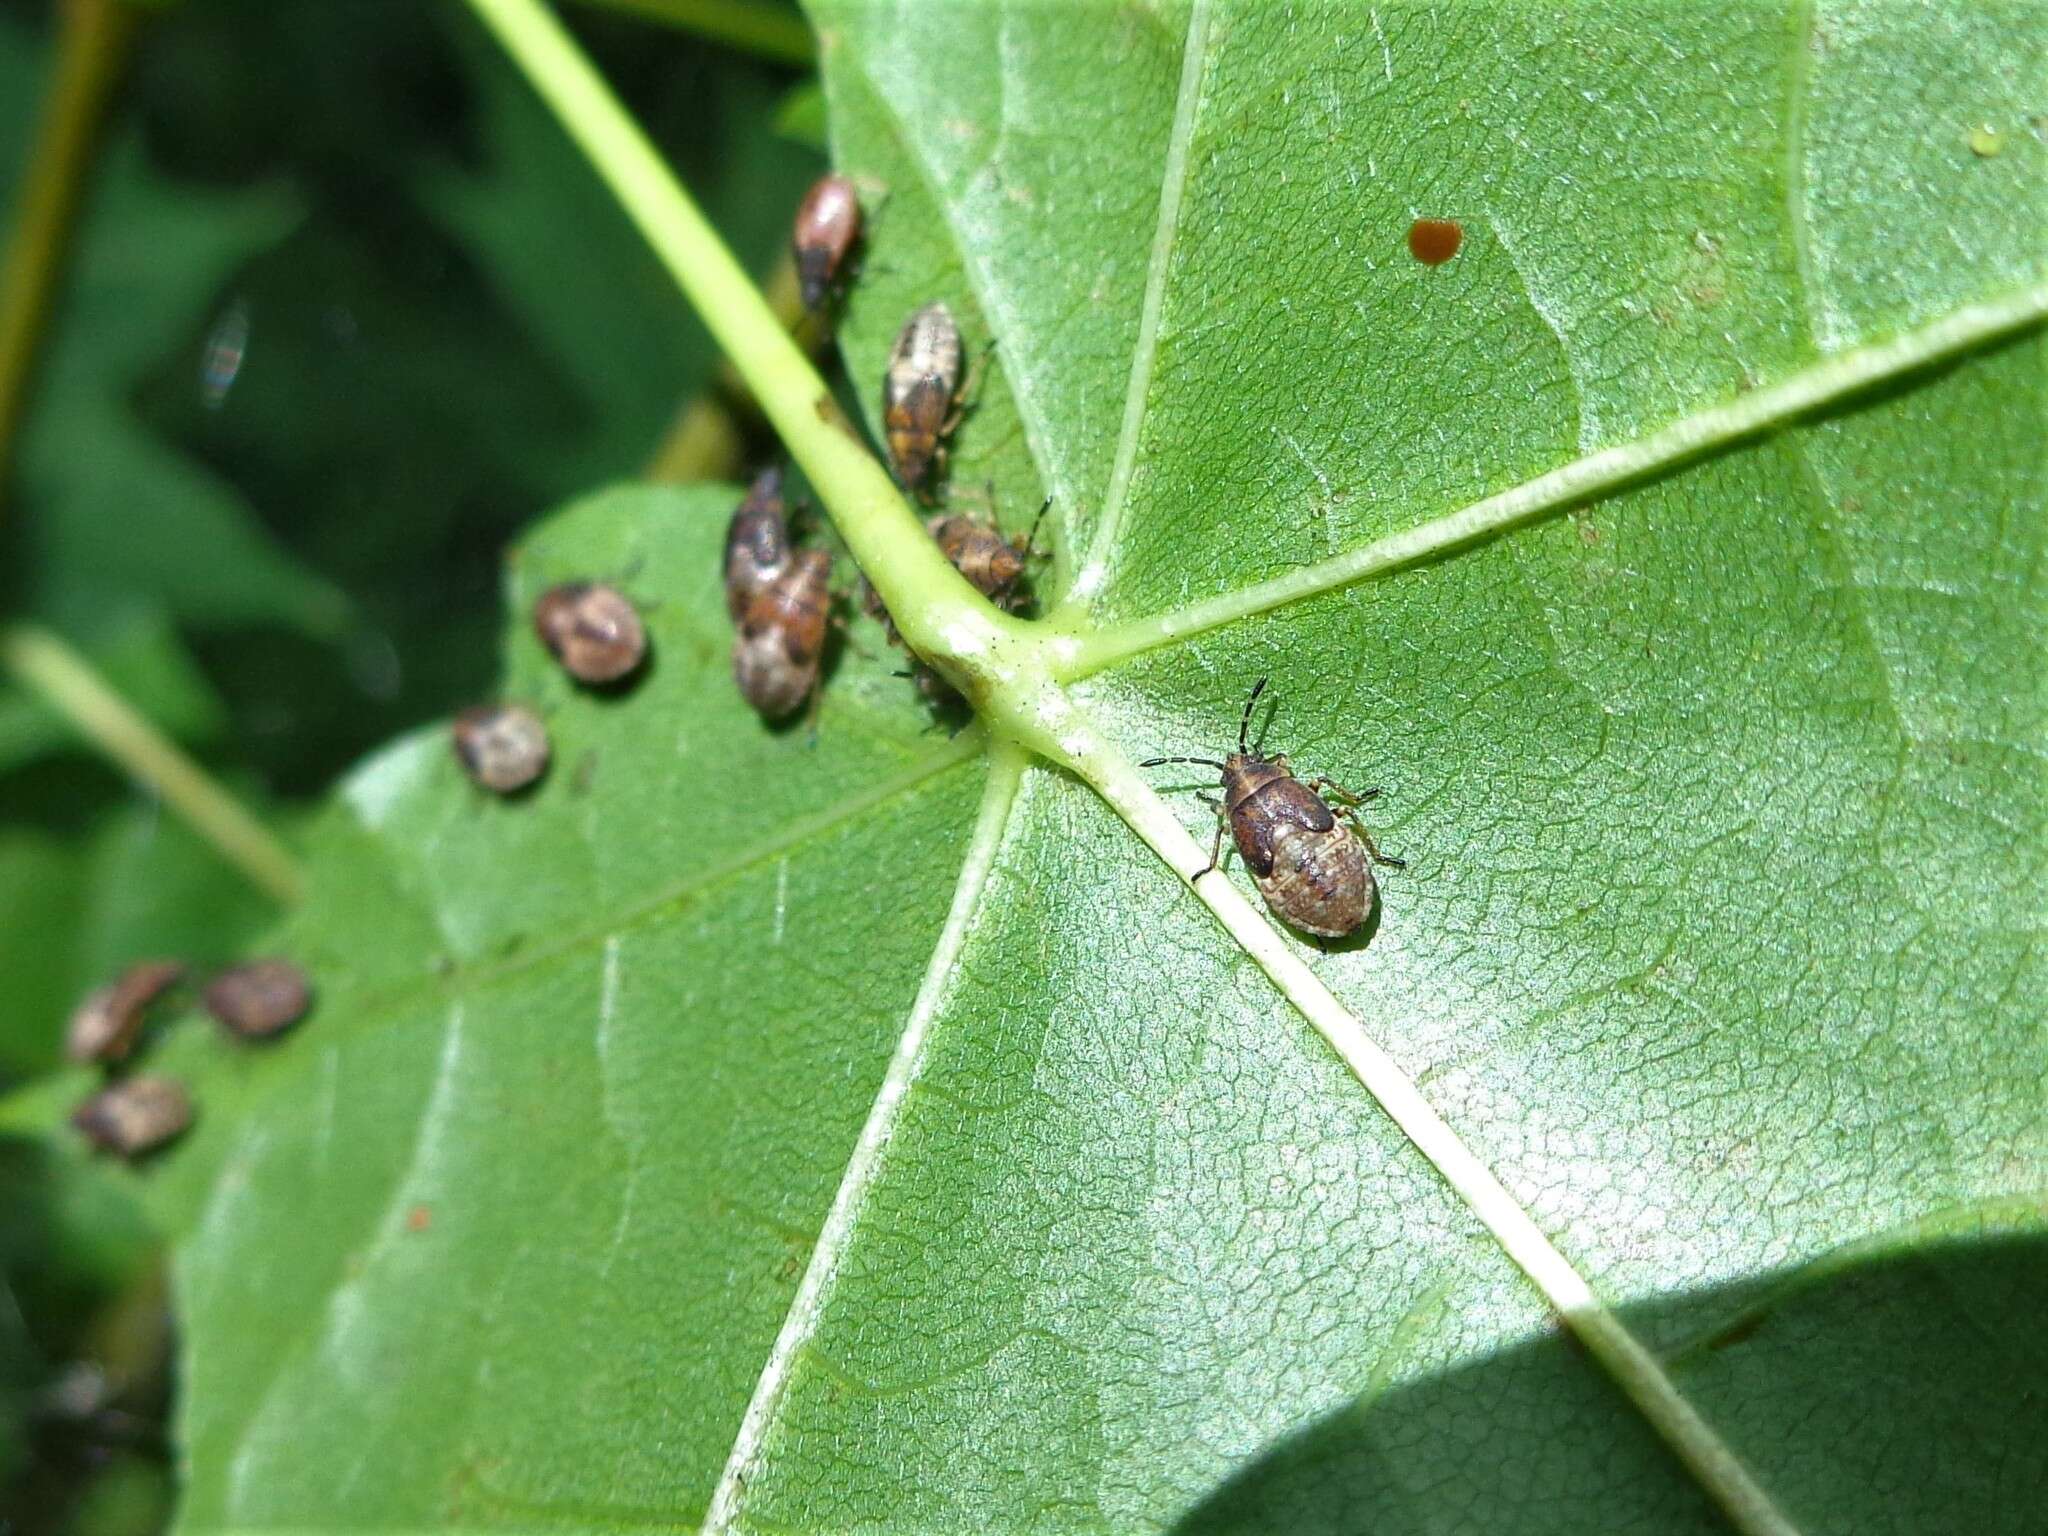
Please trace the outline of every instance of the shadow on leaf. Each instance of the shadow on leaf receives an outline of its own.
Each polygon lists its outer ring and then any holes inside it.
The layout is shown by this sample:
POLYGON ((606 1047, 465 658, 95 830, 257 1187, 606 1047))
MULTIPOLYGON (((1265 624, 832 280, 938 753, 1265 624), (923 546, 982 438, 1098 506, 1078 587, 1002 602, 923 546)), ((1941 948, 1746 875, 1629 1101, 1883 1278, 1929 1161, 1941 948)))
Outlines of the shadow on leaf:
MULTIPOLYGON (((2035 1532, 2048 1494, 2048 1237, 1946 1243, 1869 1262, 1824 1264, 1752 1285, 1703 1291, 1624 1310, 1629 1325, 1661 1356, 1680 1388, 1749 1465, 1802 1532, 2035 1532)), ((1178 1536, 1285 1531, 1295 1536, 1437 1536, 1442 1533, 1718 1532, 1730 1527, 1571 1338, 1561 1332, 1463 1368, 1362 1397, 1276 1445, 1216 1491, 1174 1528, 1178 1536)))

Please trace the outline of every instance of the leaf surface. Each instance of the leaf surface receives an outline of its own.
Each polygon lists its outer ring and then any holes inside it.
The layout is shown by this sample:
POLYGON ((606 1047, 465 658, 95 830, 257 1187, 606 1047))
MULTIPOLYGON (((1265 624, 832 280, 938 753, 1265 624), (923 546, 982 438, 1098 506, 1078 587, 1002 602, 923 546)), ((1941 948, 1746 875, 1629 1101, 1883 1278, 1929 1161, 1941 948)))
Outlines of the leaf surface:
MULTIPOLYGON (((348 781, 319 840, 314 900, 279 941, 320 979, 320 1014, 276 1050, 241 1053, 189 1031, 168 1054, 203 1085, 202 1127, 149 1181, 181 1241, 188 1529, 698 1526, 756 1530, 1715 1530, 1713 1504, 1587 1359, 1559 1341, 1537 1293, 1247 957, 1082 783, 931 732, 864 622, 832 682, 818 735, 765 732, 731 693, 715 564, 730 491, 610 492, 552 519, 515 557, 511 611, 567 575, 614 575, 649 608, 656 664, 626 696, 576 694, 516 629, 505 684, 548 716, 556 767, 526 800, 483 802, 431 733, 395 744, 348 781)), ((2030 1396, 2047 1154, 2039 1108, 2044 780, 2042 342, 2023 336, 1472 548, 1176 639, 1162 631, 1078 691, 1130 755, 1224 749, 1251 681, 1272 677, 1271 747, 1384 798, 1370 809, 1392 869, 1376 928, 1312 962, 1804 1530, 2024 1529, 2048 1484, 2039 1400, 2030 1396)), ((1078 581, 1088 624, 1131 624, 1323 559, 2042 278, 2038 11, 1834 5, 1542 16, 1525 8, 844 6, 818 9, 838 160, 884 190, 843 342, 855 379, 873 381, 900 317, 938 295, 998 360, 956 443, 955 486, 992 483, 1006 525, 1058 497, 1051 598, 1078 581), (1459 219, 1464 249, 1426 269, 1403 244, 1417 214, 1459 219)))

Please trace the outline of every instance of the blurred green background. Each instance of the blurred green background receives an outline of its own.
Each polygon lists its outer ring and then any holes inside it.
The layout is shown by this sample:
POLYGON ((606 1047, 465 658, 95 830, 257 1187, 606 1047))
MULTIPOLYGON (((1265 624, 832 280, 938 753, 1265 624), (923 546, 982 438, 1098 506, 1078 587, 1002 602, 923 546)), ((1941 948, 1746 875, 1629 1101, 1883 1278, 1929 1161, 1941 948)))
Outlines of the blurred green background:
MULTIPOLYGON (((283 827, 369 747, 488 692, 496 663, 501 551, 530 518, 574 492, 649 472, 681 409, 715 381, 709 343, 609 196, 464 10, 403 0, 193 0, 121 13, 108 1, 0 0, 0 217, 14 246, 65 42, 112 18, 114 87, 78 179, 79 212, 0 479, 0 622, 51 629, 273 826, 283 827)), ((0 1140, 0 1533, 159 1530, 169 1516, 173 1468, 163 1426, 169 1322, 151 1242, 119 1199, 22 1143, 0 1140)), ((164 952, 201 964, 233 956, 269 922, 274 908, 19 682, 0 676, 0 1092, 54 1068, 66 1012, 81 993, 133 958, 164 952)), ((566 18, 752 270, 775 268, 795 201, 820 167, 822 119, 797 12, 764 0, 733 13, 760 22, 758 37, 714 36, 725 8, 695 0, 618 0, 566 8, 566 18)), ((747 447, 727 441, 685 467, 730 473, 747 447)))

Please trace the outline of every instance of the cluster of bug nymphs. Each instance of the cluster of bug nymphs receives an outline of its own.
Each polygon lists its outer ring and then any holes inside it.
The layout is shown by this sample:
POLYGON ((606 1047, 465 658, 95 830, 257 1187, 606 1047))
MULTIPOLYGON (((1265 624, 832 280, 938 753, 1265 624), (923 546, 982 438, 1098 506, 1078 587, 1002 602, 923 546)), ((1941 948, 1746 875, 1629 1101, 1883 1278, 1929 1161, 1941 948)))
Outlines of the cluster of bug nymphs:
MULTIPOLYGON (((644 623, 632 602, 612 586, 578 579, 558 584, 543 592, 534 605, 532 618, 539 640, 573 680, 593 689, 625 687, 643 666, 649 649, 644 623)), ((511 796, 527 790, 545 775, 553 754, 544 722, 532 708, 522 703, 502 701, 464 709, 453 722, 451 739, 456 758, 473 783, 499 796, 511 796)))
MULTIPOLYGON (((777 469, 762 471, 731 519, 723 558, 727 604, 736 632, 733 655, 735 682, 748 703, 770 723, 789 719, 806 705, 816 710, 829 626, 837 622, 831 554, 819 548, 796 549, 777 469)), ((958 325, 946 304, 934 301, 919 308, 904 324, 890 352, 882 390, 884 436, 892 470, 904 489, 928 503, 947 468, 947 442, 969 406, 989 354, 985 349, 969 369, 958 325)), ((864 223, 854 182, 837 174, 821 177, 799 205, 791 243, 804 304, 820 317, 843 296, 864 223)), ((966 514, 943 510, 926 519, 927 530, 957 570, 988 600, 1013 613, 1026 607, 1037 526, 1023 539, 1006 538, 997 528, 966 514)), ((953 708, 959 700, 932 669, 914 660, 908 675, 935 707, 953 708)), ((861 605, 883 624, 891 645, 902 639, 874 587, 864 584, 861 605)))
POLYGON ((1382 854, 1354 809, 1382 793, 1376 788, 1353 792, 1322 776, 1308 781, 1297 779, 1284 753, 1269 757, 1248 738, 1254 710, 1268 680, 1261 678, 1251 691, 1242 710, 1236 750, 1223 759, 1175 755, 1148 759, 1140 767, 1190 763, 1219 770, 1222 797, 1202 797, 1218 811, 1218 826, 1209 864, 1193 878, 1197 881, 1219 868, 1225 825, 1267 906, 1284 921, 1320 940, 1347 938, 1365 925, 1379 897, 1372 865, 1405 868, 1404 861, 1382 854), (1329 795, 1342 802, 1342 812, 1332 810, 1329 795))
POLYGON ((730 522, 725 550, 725 587, 728 610, 736 628, 732 667, 740 694, 766 721, 777 722, 794 716, 808 701, 815 701, 835 599, 832 589, 833 558, 827 549, 794 547, 783 497, 780 470, 772 467, 759 474, 730 522))
MULTIPOLYGON (((73 1010, 66 1033, 66 1056, 75 1063, 100 1066, 105 1074, 104 1084, 73 1111, 72 1124, 94 1147, 133 1159, 171 1142, 190 1125, 194 1111, 186 1088, 173 1077, 130 1071, 150 1014, 184 979, 187 967, 175 960, 153 959, 133 963, 110 982, 91 991, 73 1010)), ((277 1036, 304 1016, 311 1004, 311 991, 301 970, 285 959, 267 958, 249 961, 217 974, 200 994, 205 1008, 233 1038, 247 1042, 277 1036)))

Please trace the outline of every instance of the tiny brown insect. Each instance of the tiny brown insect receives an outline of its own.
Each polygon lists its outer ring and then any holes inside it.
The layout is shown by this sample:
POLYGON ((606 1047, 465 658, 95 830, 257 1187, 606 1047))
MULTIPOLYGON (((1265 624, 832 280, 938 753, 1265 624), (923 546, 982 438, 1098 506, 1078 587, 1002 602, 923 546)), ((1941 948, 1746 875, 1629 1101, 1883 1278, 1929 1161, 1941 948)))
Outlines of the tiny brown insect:
POLYGON ((184 966, 169 960, 145 960, 129 966, 114 981, 89 993, 72 1013, 66 1033, 66 1055, 72 1062, 119 1062, 128 1056, 139 1034, 149 1005, 184 974, 184 966))
POLYGON ((862 214, 855 185, 845 177, 832 172, 815 181, 798 207, 792 231, 792 250, 798 274, 802 301, 806 309, 817 310, 837 286, 849 257, 860 236, 862 214))
MULTIPOLYGON (((1016 612, 1026 596, 1016 588, 1031 559, 1041 553, 1036 547, 1036 534, 1052 501, 1048 496, 1028 536, 1005 539, 999 529, 964 514, 938 514, 926 520, 925 527, 949 561, 976 590, 1006 612, 1016 612)), ((862 582, 862 609, 885 625, 888 643, 900 644, 900 635, 881 597, 871 583, 862 582)))
POLYGON ((644 624, 632 603, 614 588, 598 583, 574 580, 548 588, 535 603, 533 618, 538 637, 572 677, 590 685, 615 683, 637 669, 645 657, 647 645, 644 624))
POLYGON ((481 786, 502 795, 514 793, 538 781, 548 766, 550 749, 545 727, 531 710, 520 704, 474 706, 458 715, 452 725, 453 745, 459 762, 470 777, 481 786))
POLYGON ((136 1076, 117 1081, 84 1101, 71 1116, 72 1124, 94 1147, 130 1158, 141 1156, 173 1140, 191 1124, 192 1112, 189 1096, 179 1083, 166 1077, 136 1076))
POLYGON ((1364 925, 1378 893, 1371 865, 1405 868, 1404 861, 1382 854, 1351 808, 1375 798, 1380 789, 1352 792, 1323 777, 1305 782, 1296 778, 1284 754, 1269 757, 1246 742, 1254 708, 1268 680, 1260 679, 1245 702, 1236 751, 1221 761, 1198 757, 1159 757, 1141 763, 1142 768, 1172 763, 1195 763, 1220 770, 1224 798, 1202 797, 1219 809, 1219 825, 1210 863, 1194 879, 1218 869, 1225 819, 1236 847, 1270 909, 1284 921, 1318 938, 1343 938, 1364 925), (1347 802, 1342 827, 1321 791, 1325 789, 1347 802))
POLYGON ((752 600, 740 622, 733 653, 734 676, 742 694, 763 717, 772 722, 792 716, 814 692, 818 681, 832 599, 830 588, 832 561, 828 552, 814 548, 796 553, 783 570, 752 600))
POLYGON ((780 468, 772 466, 760 472, 730 522, 725 548, 725 588, 729 614, 735 623, 740 622, 754 599, 787 565, 790 554, 780 468))
POLYGON ((1463 232, 1461 225, 1455 221, 1435 218, 1422 218, 1414 221, 1408 232, 1407 243, 1412 256, 1424 265, 1437 266, 1453 258, 1461 248, 1463 232))
POLYGON ((251 961, 222 972, 204 989, 203 1002, 215 1019, 233 1033, 244 1038, 259 1039, 274 1036, 298 1021, 308 1010, 312 996, 305 975, 292 963, 276 957, 251 961))
POLYGON ((1049 496, 1041 507, 1029 533, 1020 538, 1005 538, 998 528, 963 514, 943 514, 926 520, 927 530, 951 563, 974 588, 1004 611, 1014 611, 1023 598, 1016 588, 1031 559, 1040 552, 1036 548, 1037 532, 1052 502, 1049 496))
POLYGON ((898 480, 907 487, 921 488, 937 463, 942 469, 946 455, 944 440, 958 425, 961 413, 963 347, 957 325, 944 302, 934 302, 919 309, 904 325, 892 348, 883 383, 885 435, 898 480))

